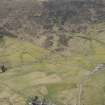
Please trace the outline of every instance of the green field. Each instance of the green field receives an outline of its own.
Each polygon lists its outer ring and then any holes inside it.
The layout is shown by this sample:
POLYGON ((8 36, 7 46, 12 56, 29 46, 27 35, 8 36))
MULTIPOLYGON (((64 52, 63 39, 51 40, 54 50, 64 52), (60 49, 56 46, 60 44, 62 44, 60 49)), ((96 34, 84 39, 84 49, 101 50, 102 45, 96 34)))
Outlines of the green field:
MULTIPOLYGON (((90 28, 87 33, 88 33, 93 40, 89 40, 78 38, 73 39, 70 43, 73 46, 67 51, 67 55, 56 53, 58 52, 52 52, 49 50, 36 46, 30 42, 8 37, 4 37, 4 39, 1 39, 0 44, 0 64, 4 64, 8 67, 8 71, 4 73, 0 73, 0 105, 11 105, 12 102, 13 104, 14 105, 25 105, 25 102, 29 96, 34 96, 38 95, 40 97, 45 97, 47 98, 54 103, 58 105, 105 105, 105 71, 104 71, 97 73, 89 78, 89 79, 85 81, 83 91, 81 98, 81 103, 79 103, 79 84, 86 74, 90 73, 95 68, 97 64, 104 63, 105 63, 105 46, 104 42, 105 38, 105 30, 101 32, 99 32, 99 31, 104 29, 105 27, 104 23, 100 24, 96 24, 90 27, 90 28)), ((77 33, 76 33, 75 35, 81 35, 77 33)))

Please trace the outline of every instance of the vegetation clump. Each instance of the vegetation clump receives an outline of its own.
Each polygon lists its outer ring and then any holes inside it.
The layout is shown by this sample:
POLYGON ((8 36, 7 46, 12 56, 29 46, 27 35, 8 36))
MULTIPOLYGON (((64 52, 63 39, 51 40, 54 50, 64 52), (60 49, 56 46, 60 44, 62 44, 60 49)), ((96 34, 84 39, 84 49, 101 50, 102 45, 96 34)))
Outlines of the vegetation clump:
POLYGON ((3 73, 7 71, 7 67, 3 64, 2 66, 1 64, 1 68, 0 66, 2 73, 3 73))
POLYGON ((33 97, 29 97, 26 103, 26 105, 55 105, 51 103, 46 99, 45 98, 41 99, 37 96, 33 97))

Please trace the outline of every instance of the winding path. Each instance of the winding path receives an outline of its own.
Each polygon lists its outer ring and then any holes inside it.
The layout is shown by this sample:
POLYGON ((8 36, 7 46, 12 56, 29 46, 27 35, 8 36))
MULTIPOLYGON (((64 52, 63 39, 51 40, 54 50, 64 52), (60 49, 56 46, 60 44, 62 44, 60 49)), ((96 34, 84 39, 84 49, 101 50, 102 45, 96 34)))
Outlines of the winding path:
POLYGON ((85 75, 84 76, 82 80, 80 81, 79 85, 79 89, 78 100, 78 104, 76 105, 83 105, 81 103, 81 99, 83 92, 83 88, 85 87, 83 87, 86 81, 87 80, 97 73, 100 72, 105 71, 105 63, 100 63, 102 64, 97 64, 93 71, 85 75))

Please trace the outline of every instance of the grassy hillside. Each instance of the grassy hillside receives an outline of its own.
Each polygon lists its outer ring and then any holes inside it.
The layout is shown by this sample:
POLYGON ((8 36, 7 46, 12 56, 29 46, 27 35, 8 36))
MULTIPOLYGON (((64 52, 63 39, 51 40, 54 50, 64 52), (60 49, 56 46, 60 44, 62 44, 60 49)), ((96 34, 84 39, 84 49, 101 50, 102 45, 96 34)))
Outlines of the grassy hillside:
MULTIPOLYGON (((66 52, 60 53, 48 50, 37 46, 27 41, 9 37, 4 37, 4 38, 0 40, 0 64, 5 64, 6 67, 7 65, 8 71, 4 73, 0 73, 0 105, 9 105, 12 103, 15 105, 25 105, 25 102, 29 96, 33 96, 37 95, 41 97, 44 96, 46 97, 54 103, 58 104, 59 105, 68 105, 66 104, 75 105, 104 105, 105 101, 105 82, 104 84, 105 76, 105 72, 104 70, 93 75, 89 77, 90 78, 86 80, 85 79, 81 97, 81 100, 79 96, 80 90, 80 84, 82 80, 83 80, 85 76, 93 71, 97 64, 104 63, 105 63, 105 46, 104 42, 105 38, 105 26, 104 22, 102 23, 98 23, 93 25, 89 28, 87 32, 90 36, 89 36, 88 40, 83 38, 77 37, 73 38, 70 42, 70 47, 66 52), (91 40, 89 39, 91 36, 91 40)), ((80 36, 80 33, 76 33, 72 35, 79 36, 80 36)))

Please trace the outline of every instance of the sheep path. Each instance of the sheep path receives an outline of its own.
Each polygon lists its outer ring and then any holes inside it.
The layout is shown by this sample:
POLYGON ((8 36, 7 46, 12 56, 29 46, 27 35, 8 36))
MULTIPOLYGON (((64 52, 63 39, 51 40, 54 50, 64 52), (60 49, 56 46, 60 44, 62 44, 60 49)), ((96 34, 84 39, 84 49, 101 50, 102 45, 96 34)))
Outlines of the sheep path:
POLYGON ((105 64, 103 63, 99 64, 97 64, 95 68, 93 69, 95 70, 93 70, 87 74, 85 75, 84 76, 78 85, 79 89, 78 97, 78 101, 77 105, 82 105, 81 100, 82 102, 82 97, 83 93, 84 85, 86 82, 88 80, 93 76, 98 73, 104 71, 105 71, 105 64))

